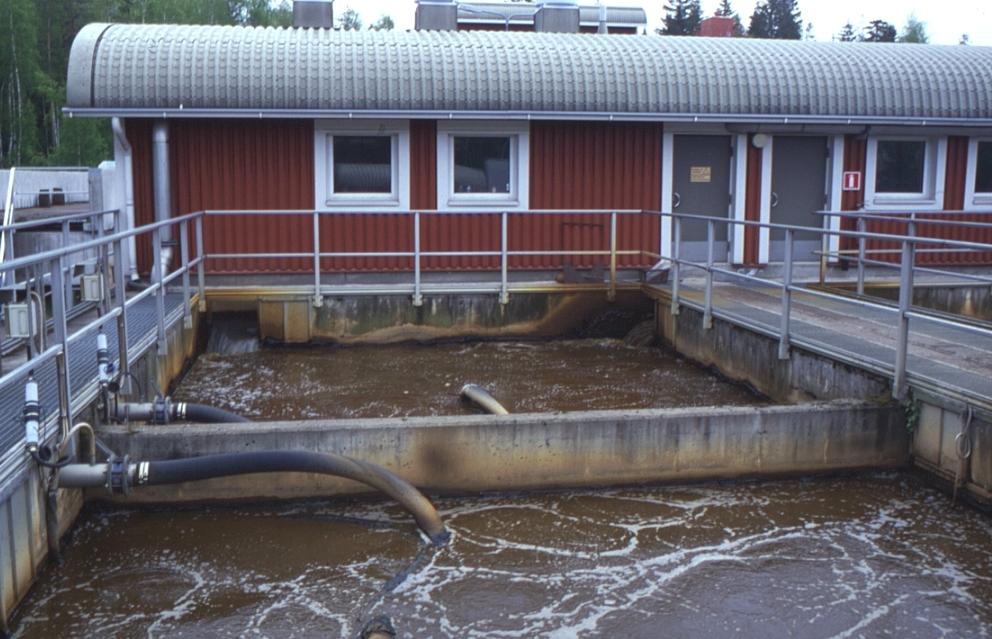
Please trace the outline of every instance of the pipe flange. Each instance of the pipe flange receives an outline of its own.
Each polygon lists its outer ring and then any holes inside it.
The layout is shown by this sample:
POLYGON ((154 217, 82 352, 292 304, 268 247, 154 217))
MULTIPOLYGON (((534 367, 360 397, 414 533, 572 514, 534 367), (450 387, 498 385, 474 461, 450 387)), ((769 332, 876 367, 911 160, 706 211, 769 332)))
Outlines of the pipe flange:
POLYGON ((106 486, 110 495, 117 495, 128 496, 130 492, 128 473, 129 464, 130 460, 128 454, 121 457, 112 457, 108 460, 107 469, 107 482, 106 486))
POLYGON ((170 403, 168 398, 160 395, 155 398, 152 407, 152 422, 156 424, 165 425, 169 424, 170 420, 170 412, 169 407, 170 403))

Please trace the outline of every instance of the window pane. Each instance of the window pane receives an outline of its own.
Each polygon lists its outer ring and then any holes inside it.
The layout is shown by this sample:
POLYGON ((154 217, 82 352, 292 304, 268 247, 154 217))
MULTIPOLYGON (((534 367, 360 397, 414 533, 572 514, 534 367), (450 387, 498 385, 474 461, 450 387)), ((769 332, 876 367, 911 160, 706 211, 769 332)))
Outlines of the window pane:
POLYGON ((978 146, 975 191, 977 193, 992 193, 992 142, 980 142, 978 146))
POLYGON ((876 193, 924 193, 924 174, 926 147, 926 141, 882 140, 877 143, 876 174, 876 193))
POLYGON ((510 193, 510 152, 511 142, 509 137, 454 137, 454 193, 510 193))
POLYGON ((388 194, 392 192, 392 138, 384 136, 345 136, 335 135, 333 139, 334 179, 334 193, 381 193, 388 194))

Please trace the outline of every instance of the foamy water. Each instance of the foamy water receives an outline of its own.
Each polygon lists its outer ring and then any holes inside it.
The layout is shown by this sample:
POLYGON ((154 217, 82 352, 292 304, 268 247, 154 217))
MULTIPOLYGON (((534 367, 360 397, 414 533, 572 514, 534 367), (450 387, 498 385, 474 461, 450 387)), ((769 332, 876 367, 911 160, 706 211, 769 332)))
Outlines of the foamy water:
POLYGON ((992 622, 992 528, 989 519, 902 475, 888 474, 841 479, 435 499, 454 537, 446 549, 427 551, 409 516, 389 503, 321 502, 274 508, 213 509, 182 512, 89 511, 66 549, 64 567, 48 570, 25 604, 16 636, 229 637, 353 637, 372 616, 388 615, 403 637, 789 637, 985 637, 992 622))

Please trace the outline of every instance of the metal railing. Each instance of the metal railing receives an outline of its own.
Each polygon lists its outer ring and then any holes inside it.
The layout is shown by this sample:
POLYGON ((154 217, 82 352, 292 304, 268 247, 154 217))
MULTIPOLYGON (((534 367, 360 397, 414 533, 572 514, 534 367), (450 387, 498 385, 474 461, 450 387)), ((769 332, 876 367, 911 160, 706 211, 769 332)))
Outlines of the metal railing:
MULTIPOLYGON (((683 301, 680 297, 680 282, 684 266, 705 272, 703 311, 703 328, 710 329, 714 315, 713 298, 714 273, 733 279, 781 288, 780 324, 776 332, 779 359, 788 359, 793 335, 791 323, 793 308, 793 293, 799 292, 815 297, 891 312, 898 322, 895 350, 895 361, 891 371, 893 379, 893 395, 901 400, 907 391, 907 363, 910 320, 916 319, 939 323, 992 338, 992 330, 982 326, 950 320, 912 307, 914 272, 923 268, 914 264, 919 244, 927 248, 956 249, 985 253, 992 252, 992 244, 930 237, 832 229, 826 225, 821 229, 802 226, 766 223, 683 213, 658 213, 672 220, 672 241, 669 256, 661 253, 650 255, 671 264, 671 298, 670 313, 676 316, 683 301), (819 232, 825 248, 830 236, 855 239, 860 243, 869 240, 897 243, 900 247, 899 280, 899 299, 896 307, 804 286, 793 282, 795 233, 806 232, 819 232), (715 265, 714 252, 715 224, 727 225, 729 237, 731 228, 738 226, 757 229, 782 230, 785 237, 781 280, 758 276, 715 265), (707 260, 702 263, 681 258, 682 225, 687 219, 705 223, 707 228, 707 260)), ((747 320, 729 313, 722 313, 725 318, 740 324, 748 324, 747 320)), ((827 259, 825 249, 821 258, 827 259)))

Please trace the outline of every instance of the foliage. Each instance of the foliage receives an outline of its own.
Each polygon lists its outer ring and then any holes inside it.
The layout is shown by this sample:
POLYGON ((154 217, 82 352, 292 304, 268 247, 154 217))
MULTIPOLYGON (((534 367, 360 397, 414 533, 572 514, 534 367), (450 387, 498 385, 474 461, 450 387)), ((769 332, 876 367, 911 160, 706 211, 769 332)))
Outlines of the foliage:
POLYGON ((738 15, 731 7, 729 0, 721 0, 721 3, 715 13, 715 16, 731 18, 733 19, 733 33, 734 37, 740 37, 745 35, 745 31, 738 15))
POLYGON ((852 42, 858 39, 852 24, 849 20, 844 26, 841 31, 837 36, 837 40, 843 42, 852 42))
POLYGON ((337 26, 342 30, 360 30, 362 27, 362 21, 359 13, 355 10, 351 8, 347 8, 339 17, 337 26))
POLYGON ((965 33, 961 35, 961 37, 958 44, 963 45, 969 45, 970 43, 970 38, 969 34, 965 33))
POLYGON ((663 25, 659 32, 664 35, 696 35, 699 31, 702 15, 700 0, 673 0, 672 4, 664 6, 665 14, 663 21, 663 25))
POLYGON ((796 4, 796 0, 759 0, 751 17, 748 33, 749 37, 779 39, 788 39, 799 40, 802 35, 802 23, 801 14, 796 4))
POLYGON ((382 15, 377 21, 370 26, 370 30, 393 30, 395 26, 393 19, 388 15, 382 15))
POLYGON ((860 39, 864 42, 895 42, 897 33, 895 27, 891 24, 883 20, 874 20, 866 27, 860 39))
POLYGON ((911 14, 908 19, 906 25, 898 38, 898 42, 909 43, 916 43, 925 44, 929 42, 929 37, 926 30, 926 24, 918 19, 915 14, 911 14))
POLYGON ((65 102, 68 55, 74 37, 85 24, 92 22, 110 22, 243 25, 250 26, 289 26, 292 21, 291 0, 281 0, 277 3, 266 0, 0 0, 0 32, 6 34, 0 40, 0 167, 15 165, 95 165, 110 156, 111 144, 109 125, 106 120, 68 119, 61 113, 65 102))

